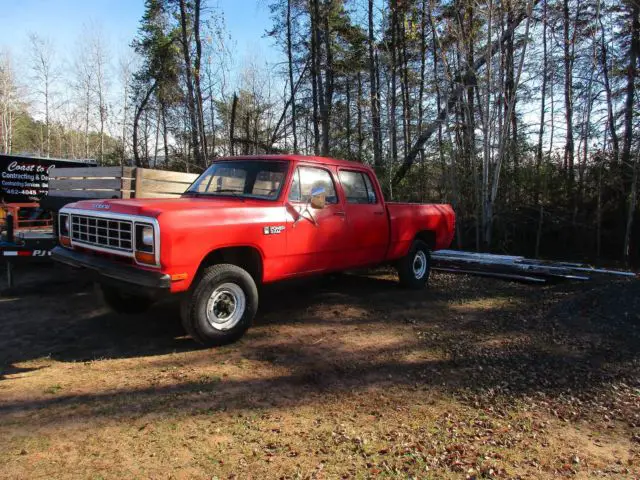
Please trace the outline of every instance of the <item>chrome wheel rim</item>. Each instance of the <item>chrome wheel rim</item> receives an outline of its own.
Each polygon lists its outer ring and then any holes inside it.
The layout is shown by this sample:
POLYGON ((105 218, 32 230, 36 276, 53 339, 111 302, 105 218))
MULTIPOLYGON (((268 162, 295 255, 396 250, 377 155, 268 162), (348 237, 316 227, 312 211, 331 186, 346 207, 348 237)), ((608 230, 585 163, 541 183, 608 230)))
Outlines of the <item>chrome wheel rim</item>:
POLYGON ((246 297, 244 292, 241 287, 233 283, 225 283, 218 286, 212 293, 207 303, 207 308, 206 312, 208 321, 213 328, 223 331, 231 329, 239 323, 244 313, 246 306, 246 297))
POLYGON ((416 251, 413 261, 413 271, 415 279, 422 279, 426 273, 427 265, 427 260, 426 255, 423 250, 416 251))

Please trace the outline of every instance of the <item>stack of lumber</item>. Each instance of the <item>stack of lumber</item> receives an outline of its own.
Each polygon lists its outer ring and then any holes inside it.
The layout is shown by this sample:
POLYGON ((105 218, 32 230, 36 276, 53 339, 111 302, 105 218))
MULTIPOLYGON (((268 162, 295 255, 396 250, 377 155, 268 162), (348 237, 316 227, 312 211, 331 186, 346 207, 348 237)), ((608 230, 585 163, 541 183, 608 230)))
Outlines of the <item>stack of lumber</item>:
POLYGON ((432 253, 432 269, 439 271, 470 274, 535 283, 546 283, 553 279, 589 280, 595 275, 614 275, 624 277, 635 277, 636 273, 623 271, 600 269, 594 268, 586 264, 528 259, 524 257, 449 250, 442 250, 432 253))

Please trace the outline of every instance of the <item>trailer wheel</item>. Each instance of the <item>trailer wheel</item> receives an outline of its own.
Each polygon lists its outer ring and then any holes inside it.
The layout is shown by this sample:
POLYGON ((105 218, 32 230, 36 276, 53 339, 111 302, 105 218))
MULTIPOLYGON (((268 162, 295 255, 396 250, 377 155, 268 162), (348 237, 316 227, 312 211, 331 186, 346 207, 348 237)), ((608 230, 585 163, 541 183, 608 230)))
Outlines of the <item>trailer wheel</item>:
POLYGON ((104 301, 112 311, 122 314, 140 314, 146 312, 152 304, 152 300, 149 298, 144 296, 129 294, 117 288, 107 285, 102 285, 101 283, 100 287, 104 301))
POLYGON ((415 240, 406 256, 399 260, 396 266, 401 285, 406 288, 413 289, 422 289, 427 283, 429 278, 431 259, 429 247, 426 243, 420 240, 415 240))
POLYGON ((258 290, 255 282, 247 271, 235 265, 229 264, 218 264, 206 268, 182 302, 181 309, 182 323, 186 331, 195 341, 208 346, 216 346, 230 343, 239 339, 251 325, 256 313, 258 305, 258 290))

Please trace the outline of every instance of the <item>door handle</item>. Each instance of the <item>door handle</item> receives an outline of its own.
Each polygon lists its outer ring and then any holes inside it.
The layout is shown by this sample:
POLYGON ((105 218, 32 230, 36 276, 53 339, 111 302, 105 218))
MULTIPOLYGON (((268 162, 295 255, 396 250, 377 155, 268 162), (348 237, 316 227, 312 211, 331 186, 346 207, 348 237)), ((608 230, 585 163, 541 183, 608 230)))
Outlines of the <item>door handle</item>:
POLYGON ((345 217, 345 212, 343 211, 337 211, 333 213, 335 214, 334 215, 336 216, 345 217))
POLYGON ((384 215, 384 211, 376 211, 375 210, 374 215, 384 215))

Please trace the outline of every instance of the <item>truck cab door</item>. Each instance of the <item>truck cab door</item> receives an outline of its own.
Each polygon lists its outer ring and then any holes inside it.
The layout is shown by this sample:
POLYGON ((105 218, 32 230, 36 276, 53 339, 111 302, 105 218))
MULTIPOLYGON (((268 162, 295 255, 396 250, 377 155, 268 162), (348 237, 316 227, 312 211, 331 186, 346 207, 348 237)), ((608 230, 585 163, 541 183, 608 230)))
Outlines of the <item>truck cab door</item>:
POLYGON ((343 192, 344 204, 348 230, 347 239, 344 247, 347 252, 348 267, 358 267, 376 264, 384 260, 389 242, 389 221, 387 212, 380 193, 374 186, 368 172, 356 170, 340 169, 338 175, 343 192))
POLYGON ((286 202, 287 220, 287 274, 291 276, 302 274, 316 273, 342 269, 345 256, 344 244, 348 234, 344 207, 337 193, 335 179, 335 169, 313 165, 299 165, 293 175, 286 202), (311 203, 311 192, 317 189, 324 190, 325 202, 323 208, 315 208, 311 203))

